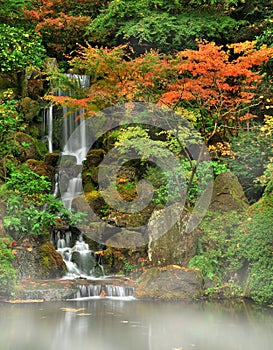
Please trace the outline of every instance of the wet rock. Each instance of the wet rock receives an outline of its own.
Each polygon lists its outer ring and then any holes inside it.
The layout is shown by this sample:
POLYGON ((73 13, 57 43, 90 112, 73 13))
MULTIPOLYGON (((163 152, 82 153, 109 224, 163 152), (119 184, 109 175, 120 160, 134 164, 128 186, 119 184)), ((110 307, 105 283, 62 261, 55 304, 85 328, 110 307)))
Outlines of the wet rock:
POLYGON ((76 294, 78 289, 75 281, 41 280, 32 281, 30 280, 23 280, 20 284, 15 297, 17 299, 21 299, 17 301, 22 303, 22 300, 41 301, 61 301, 73 298, 76 294))
POLYGON ((145 271, 138 280, 135 291, 134 296, 138 298, 151 299, 165 299, 170 300, 196 298, 202 293, 202 281, 198 270, 184 268, 176 265, 169 265, 164 267, 153 267, 145 271))
POLYGON ((243 211, 248 208, 248 201, 243 191, 243 189, 237 178, 233 173, 229 172, 225 172, 217 176, 214 182, 213 192, 209 209, 215 211, 222 212, 226 212, 234 210, 238 210, 243 211))

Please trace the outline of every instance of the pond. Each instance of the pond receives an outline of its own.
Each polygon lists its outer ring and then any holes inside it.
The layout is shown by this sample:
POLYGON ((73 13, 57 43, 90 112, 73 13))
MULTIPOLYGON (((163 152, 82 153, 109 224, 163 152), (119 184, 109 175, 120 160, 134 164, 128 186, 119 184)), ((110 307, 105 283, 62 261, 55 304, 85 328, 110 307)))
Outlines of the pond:
POLYGON ((212 303, 158 302, 123 299, 94 298, 74 301, 46 303, 18 304, 0 304, 0 348, 4 350, 120 350, 171 350, 175 349, 184 350, 270 350, 273 346, 273 310, 242 302, 235 304, 212 303))

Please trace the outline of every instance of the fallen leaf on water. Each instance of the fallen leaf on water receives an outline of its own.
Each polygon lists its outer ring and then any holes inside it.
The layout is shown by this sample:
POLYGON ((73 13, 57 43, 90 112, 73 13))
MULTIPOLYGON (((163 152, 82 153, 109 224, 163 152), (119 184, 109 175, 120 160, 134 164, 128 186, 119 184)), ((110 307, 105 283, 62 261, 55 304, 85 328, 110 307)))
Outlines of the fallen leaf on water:
POLYGON ((62 311, 71 312, 78 312, 86 310, 83 308, 77 308, 79 309, 73 308, 61 308, 62 311))
POLYGON ((10 300, 9 303, 40 303, 45 301, 42 299, 33 299, 35 300, 29 299, 31 300, 10 300))
POLYGON ((76 315, 80 316, 89 316, 93 314, 90 313, 81 313, 76 315))

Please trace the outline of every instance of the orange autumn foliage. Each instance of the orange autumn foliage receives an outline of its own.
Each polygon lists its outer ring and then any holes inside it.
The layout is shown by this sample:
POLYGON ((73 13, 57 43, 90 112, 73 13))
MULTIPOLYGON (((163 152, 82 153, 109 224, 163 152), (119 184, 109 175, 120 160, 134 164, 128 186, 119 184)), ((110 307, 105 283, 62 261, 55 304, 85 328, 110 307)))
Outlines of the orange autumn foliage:
POLYGON ((198 50, 183 50, 172 56, 162 55, 156 51, 152 51, 133 59, 130 50, 127 46, 119 46, 112 49, 93 47, 89 45, 86 47, 80 46, 76 56, 71 59, 71 64, 78 70, 91 76, 91 85, 84 98, 79 100, 68 97, 54 97, 55 101, 72 106, 79 106, 86 109, 87 115, 91 116, 99 110, 119 102, 136 101, 152 102, 175 109, 181 107, 188 107, 198 110, 200 130, 205 132, 206 125, 210 124, 214 130, 209 131, 212 135, 217 127, 232 127, 237 128, 242 123, 256 117, 250 111, 251 104, 262 103, 261 99, 256 101, 256 92, 263 79, 261 68, 273 55, 273 49, 265 46, 256 49, 255 42, 248 42, 229 45, 226 49, 213 43, 198 42, 198 50))

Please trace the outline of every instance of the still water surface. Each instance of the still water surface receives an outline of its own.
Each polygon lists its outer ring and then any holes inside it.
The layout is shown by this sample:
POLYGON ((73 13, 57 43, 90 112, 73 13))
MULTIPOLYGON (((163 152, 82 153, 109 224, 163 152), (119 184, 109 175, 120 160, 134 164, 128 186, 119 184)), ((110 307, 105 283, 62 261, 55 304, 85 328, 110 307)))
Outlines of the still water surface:
POLYGON ((269 308, 260 308, 252 304, 239 303, 235 306, 212 303, 178 303, 156 302, 133 300, 117 300, 102 298, 99 299, 83 300, 59 303, 11 304, 0 304, 0 350, 7 350, 168 350, 273 350, 273 310, 269 308))

